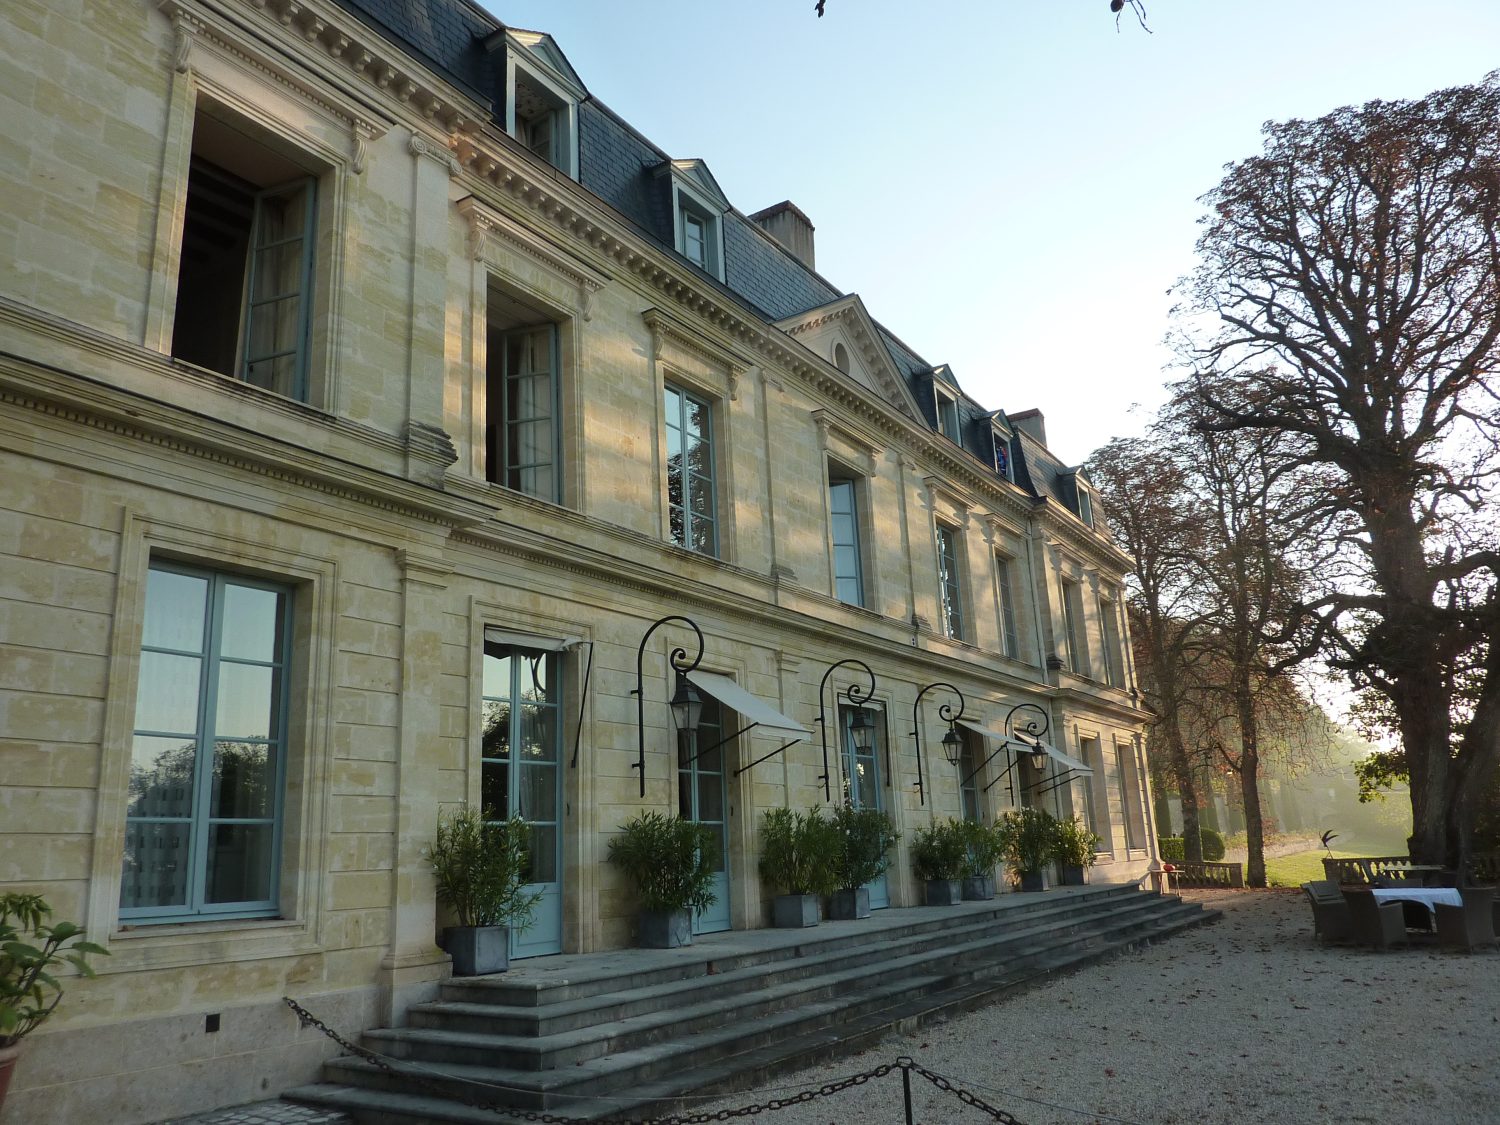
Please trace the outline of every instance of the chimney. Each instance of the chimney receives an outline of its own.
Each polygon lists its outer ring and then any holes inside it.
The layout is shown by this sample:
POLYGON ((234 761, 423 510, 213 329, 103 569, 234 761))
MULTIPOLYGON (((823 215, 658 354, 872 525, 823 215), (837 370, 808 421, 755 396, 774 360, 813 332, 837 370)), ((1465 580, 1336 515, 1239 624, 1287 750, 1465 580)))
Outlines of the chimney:
POLYGON ((1045 447, 1047 443, 1046 438, 1044 417, 1041 411, 1035 408, 1017 413, 1007 413, 1006 417, 1013 427, 1029 435, 1045 447))
POLYGON ((790 201, 784 201, 749 216, 750 220, 758 225, 810 269, 815 269, 814 248, 814 227, 805 214, 790 201))

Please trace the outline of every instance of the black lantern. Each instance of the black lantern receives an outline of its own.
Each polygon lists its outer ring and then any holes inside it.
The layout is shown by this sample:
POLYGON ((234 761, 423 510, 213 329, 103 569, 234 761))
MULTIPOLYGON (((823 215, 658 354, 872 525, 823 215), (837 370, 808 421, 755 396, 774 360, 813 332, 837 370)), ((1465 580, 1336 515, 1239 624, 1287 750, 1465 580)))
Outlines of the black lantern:
POLYGON ((671 615, 654 622, 646 632, 638 648, 636 686, 633 692, 637 697, 638 759, 631 767, 639 771, 639 790, 641 798, 645 796, 645 726, 644 655, 648 640, 658 627, 671 622, 678 622, 691 628, 697 638, 697 655, 689 662, 686 650, 680 646, 674 646, 668 654, 668 665, 676 672, 675 689, 670 704, 673 721, 679 731, 695 731, 701 715, 702 699, 687 679, 686 674, 698 666, 704 652, 704 642, 701 630, 691 619, 678 615, 671 615))
POLYGON ((956 726, 951 723, 942 740, 942 745, 947 759, 951 765, 958 765, 961 757, 962 747, 962 740, 956 730, 956 726))
POLYGON ((834 715, 838 714, 838 697, 842 694, 852 706, 849 718, 849 728, 855 747, 862 753, 868 753, 873 746, 874 722, 867 708, 861 705, 875 691, 875 678, 867 664, 855 658, 847 658, 831 665, 821 679, 818 694, 818 722, 822 742, 823 772, 819 779, 824 784, 825 800, 831 801, 831 777, 828 758, 827 731, 828 724, 825 720, 824 699, 829 680, 838 668, 849 665, 855 666, 863 671, 868 680, 867 688, 853 682, 841 693, 835 685, 834 698, 834 715))
POLYGON ((942 688, 956 696, 958 701, 958 711, 954 711, 950 703, 944 702, 939 709, 939 717, 950 726, 942 741, 945 754, 950 764, 957 765, 961 747, 961 741, 953 725, 963 716, 966 704, 962 693, 954 686, 945 682, 934 682, 923 687, 918 693, 913 705, 913 736, 915 740, 917 757, 917 786, 920 803, 925 804, 925 783, 923 759, 920 706, 923 698, 931 689, 942 688))
POLYGON ((851 737, 857 750, 861 753, 869 753, 873 746, 875 725, 870 708, 856 706, 851 711, 848 725, 851 737))
POLYGON ((676 688, 670 706, 674 725, 678 731, 691 733, 695 731, 700 721, 703 703, 701 696, 685 675, 679 672, 676 678, 676 688))

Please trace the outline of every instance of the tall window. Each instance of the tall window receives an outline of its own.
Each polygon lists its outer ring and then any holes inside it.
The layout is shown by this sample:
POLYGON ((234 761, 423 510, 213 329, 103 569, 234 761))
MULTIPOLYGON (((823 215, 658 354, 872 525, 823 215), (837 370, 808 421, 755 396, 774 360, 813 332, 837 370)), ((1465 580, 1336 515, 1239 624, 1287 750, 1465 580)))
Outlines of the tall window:
POLYGON ((1105 838, 1101 846, 1108 846, 1108 828, 1100 832, 1095 804, 1094 778, 1102 775, 1102 758, 1099 746, 1099 739, 1095 737, 1080 738, 1080 758, 1093 769, 1093 773, 1082 775, 1081 780, 1084 788, 1083 817, 1089 828, 1105 838))
POLYGON ((1062 587, 1065 622, 1070 670, 1079 676, 1087 676, 1090 670, 1086 644, 1086 634, 1084 630, 1082 593, 1080 583, 1064 582, 1062 587))
POLYGON ((1012 564, 1008 558, 997 554, 995 558, 996 595, 999 609, 1003 652, 1008 657, 1019 658, 1019 646, 1017 625, 1016 594, 1012 564))
POLYGON ((961 433, 956 399, 940 390, 935 390, 939 431, 956 443, 961 444, 961 433))
POLYGON ((1008 435, 998 429, 992 430, 994 450, 994 466, 998 475, 1008 480, 1013 480, 1009 452, 1010 448, 1008 435))
POLYGON ((528 884, 554 883, 559 879, 559 772, 562 725, 561 721, 558 659, 555 654, 488 642, 484 643, 481 760, 481 806, 499 819, 518 814, 530 824, 528 884))
POLYGON ((1122 819, 1124 823, 1127 848, 1136 849, 1144 846, 1144 829, 1139 777, 1134 755, 1134 749, 1130 744, 1115 742, 1115 748, 1121 797, 1122 819))
POLYGON ((958 769, 959 773, 962 813, 963 819, 977 823, 983 821, 980 792, 980 784, 977 772, 979 763, 974 740, 967 731, 960 734, 962 739, 958 769))
POLYGON ((830 515, 830 534, 834 564, 835 594, 839 600, 857 606, 864 606, 862 572, 860 552, 856 482, 846 479, 831 479, 829 483, 830 515))
POLYGON ((282 587, 235 576, 163 563, 153 564, 148 575, 129 785, 120 902, 122 918, 152 922, 215 915, 260 916, 277 914, 279 849, 285 766, 290 593, 282 587))
POLYGON ((1079 514, 1081 521, 1091 528, 1094 526, 1094 520, 1091 496, 1086 489, 1078 487, 1078 496, 1079 514))
POLYGON ((1101 597, 1098 603, 1104 646, 1106 681, 1112 687, 1124 687, 1123 655, 1116 609, 1118 603, 1101 597))
POLYGON ((559 353, 557 325, 550 324, 507 328, 515 304, 492 293, 490 300, 489 344, 487 354, 486 478, 522 493, 553 502, 559 499, 557 412, 559 353))
POLYGON ((709 555, 718 555, 712 414, 709 402, 668 384, 664 392, 667 439, 668 504, 671 538, 679 546, 709 555))
POLYGON ((200 111, 195 118, 183 227, 172 348, 172 356, 289 397, 306 399, 309 325, 316 222, 317 180, 309 172, 222 120, 200 111))
POLYGON ((960 641, 964 635, 964 626, 958 551, 956 545, 956 531, 940 524, 936 529, 936 537, 940 598, 944 629, 947 636, 960 641))

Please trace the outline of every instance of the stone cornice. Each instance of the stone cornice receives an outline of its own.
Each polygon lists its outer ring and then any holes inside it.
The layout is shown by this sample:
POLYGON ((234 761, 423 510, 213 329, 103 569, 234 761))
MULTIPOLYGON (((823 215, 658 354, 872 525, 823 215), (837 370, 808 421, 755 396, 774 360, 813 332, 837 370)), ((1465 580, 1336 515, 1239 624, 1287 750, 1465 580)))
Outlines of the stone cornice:
POLYGON ((436 75, 406 52, 328 0, 161 0, 159 7, 172 20, 179 37, 174 47, 174 64, 184 67, 190 47, 183 44, 182 35, 209 32, 224 46, 279 81, 307 95, 321 92, 309 87, 306 76, 285 65, 289 60, 373 109, 372 100, 415 112, 441 134, 449 134, 488 114, 488 107, 436 75), (248 33, 264 50, 249 53, 248 33), (226 34, 232 26, 241 34, 226 34))
POLYGON ((1087 534, 1075 520, 1053 500, 1043 497, 1037 513, 1040 526, 1050 541, 1104 573, 1118 577, 1134 570, 1134 559, 1125 552, 1100 536, 1087 534))
MULTIPOLYGON (((36 412, 241 471, 284 482, 408 518, 450 527, 470 524, 491 517, 493 509, 354 462, 312 451, 330 444, 326 437, 295 445, 221 420, 236 413, 228 408, 214 418, 173 405, 170 394, 148 396, 13 353, 0 353, 0 404, 36 412)), ((128 364, 168 385, 175 380, 213 381, 216 391, 255 399, 255 409, 277 412, 334 436, 347 445, 405 460, 408 441, 266 393, 228 378, 185 369, 148 351, 76 328, 0 299, 0 322, 25 320, 25 327, 88 353, 128 364)))
POLYGON ((641 316, 652 336, 654 352, 659 358, 664 341, 669 341, 705 362, 722 370, 727 377, 730 399, 736 399, 739 379, 753 366, 751 361, 732 351, 717 345, 663 311, 653 307, 642 312, 641 316))

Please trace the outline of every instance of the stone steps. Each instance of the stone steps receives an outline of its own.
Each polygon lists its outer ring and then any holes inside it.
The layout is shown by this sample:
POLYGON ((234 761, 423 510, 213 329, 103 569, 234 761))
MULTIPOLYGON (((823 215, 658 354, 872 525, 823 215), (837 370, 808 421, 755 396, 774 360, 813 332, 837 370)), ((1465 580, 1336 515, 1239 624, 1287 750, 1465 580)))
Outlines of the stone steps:
POLYGON ((667 958, 641 950, 639 965, 617 954, 574 959, 580 971, 569 973, 562 957, 525 978, 455 982, 438 1002, 413 1010, 414 1026, 369 1032, 362 1045, 386 1058, 395 1074, 352 1055, 327 1064, 324 1083, 287 1092, 291 1100, 343 1110, 363 1125, 504 1120, 504 1114, 463 1105, 464 1098, 586 1120, 648 1106, 653 1113, 667 1112, 659 1103, 703 1090, 738 1089, 788 1068, 856 1049, 899 1027, 916 1026, 942 1012, 977 1005, 1053 971, 1079 965, 1218 916, 1172 897, 1108 887, 1045 895, 1004 895, 993 904, 885 912, 888 917, 801 931, 749 931, 700 941, 689 957, 667 958))

